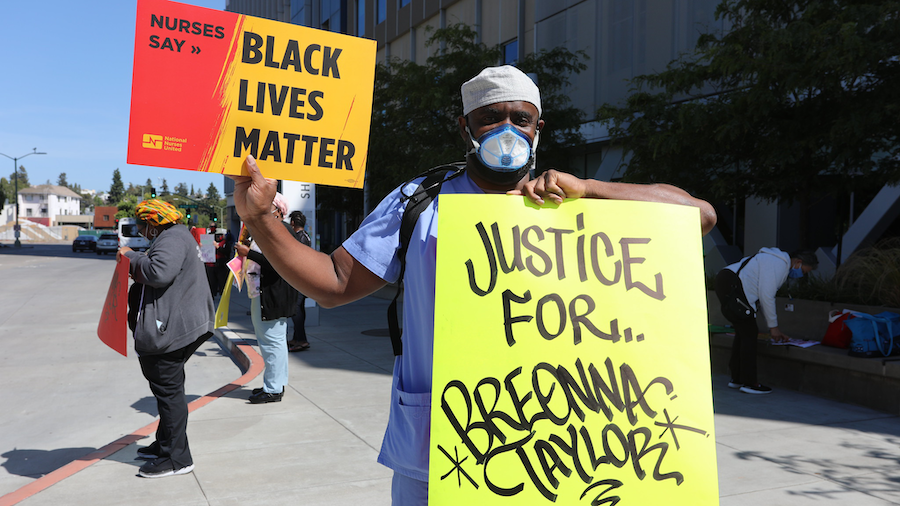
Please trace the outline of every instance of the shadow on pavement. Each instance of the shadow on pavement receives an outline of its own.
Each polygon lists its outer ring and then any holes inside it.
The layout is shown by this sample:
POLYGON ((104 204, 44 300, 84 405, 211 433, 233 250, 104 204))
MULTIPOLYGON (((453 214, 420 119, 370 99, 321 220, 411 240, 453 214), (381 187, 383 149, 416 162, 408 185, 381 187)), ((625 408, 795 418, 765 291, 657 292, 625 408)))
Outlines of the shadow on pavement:
POLYGON ((53 450, 19 449, 14 449, 0 455, 8 460, 0 464, 10 474, 35 478, 39 478, 95 451, 95 448, 84 447, 80 448, 65 448, 53 450))

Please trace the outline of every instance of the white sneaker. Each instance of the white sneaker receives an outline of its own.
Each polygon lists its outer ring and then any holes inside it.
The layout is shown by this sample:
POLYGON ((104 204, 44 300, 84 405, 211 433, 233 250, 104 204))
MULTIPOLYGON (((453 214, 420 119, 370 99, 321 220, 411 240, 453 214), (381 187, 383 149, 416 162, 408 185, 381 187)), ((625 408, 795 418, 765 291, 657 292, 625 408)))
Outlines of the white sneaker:
POLYGON ((158 458, 147 463, 141 467, 138 474, 142 477, 149 478, 157 478, 176 475, 186 474, 192 472, 194 465, 192 464, 179 469, 174 469, 171 460, 168 458, 158 458))
POLYGON ((750 385, 745 385, 740 388, 741 392, 749 394, 768 394, 772 392, 772 388, 758 384, 754 386, 750 385))

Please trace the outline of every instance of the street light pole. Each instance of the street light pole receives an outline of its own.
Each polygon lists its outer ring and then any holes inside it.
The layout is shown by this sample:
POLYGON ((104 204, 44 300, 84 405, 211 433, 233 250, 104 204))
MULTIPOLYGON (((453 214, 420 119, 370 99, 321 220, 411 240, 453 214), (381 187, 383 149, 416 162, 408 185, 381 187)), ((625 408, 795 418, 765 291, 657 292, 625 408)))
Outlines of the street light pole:
POLYGON ((32 152, 18 157, 11 157, 2 153, 0 153, 3 156, 13 160, 14 162, 15 192, 15 230, 14 228, 15 240, 14 247, 19 248, 22 246, 19 238, 20 234, 19 221, 18 185, 18 165, 17 160, 34 154, 41 155, 45 155, 45 152, 37 152, 35 147, 32 152))

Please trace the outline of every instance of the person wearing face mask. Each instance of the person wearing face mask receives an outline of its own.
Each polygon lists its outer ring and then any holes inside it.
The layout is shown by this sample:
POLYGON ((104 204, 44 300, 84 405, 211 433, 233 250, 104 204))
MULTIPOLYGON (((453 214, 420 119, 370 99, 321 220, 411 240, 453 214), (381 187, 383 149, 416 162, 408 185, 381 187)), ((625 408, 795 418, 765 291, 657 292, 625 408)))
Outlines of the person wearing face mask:
MULTIPOLYGON (((532 180, 529 171, 534 165, 538 137, 544 126, 539 89, 528 76, 513 66, 488 67, 461 86, 462 112, 457 124, 467 153, 463 170, 447 174, 436 197, 420 214, 412 232, 404 263, 403 353, 395 358, 389 420, 378 461, 393 470, 392 497, 393 505, 427 505, 428 455, 431 391, 438 202, 441 195, 499 193, 522 195, 541 206, 546 199, 559 204, 566 198, 602 198, 662 202, 699 207, 703 234, 715 226, 715 211, 707 202, 694 198, 679 188, 664 184, 643 185, 586 180, 551 169, 532 180)), ((400 226, 409 197, 425 178, 420 176, 396 188, 365 218, 358 230, 329 256, 299 243, 269 212, 277 181, 264 178, 252 156, 247 157, 245 166, 250 176, 228 176, 235 180, 234 202, 260 247, 275 269, 296 288, 326 308, 353 302, 399 279, 401 262, 398 253, 400 226)))
POLYGON ((789 254, 776 248, 761 248, 758 253, 727 266, 717 274, 715 290, 722 307, 726 305, 732 293, 743 295, 742 301, 748 309, 742 314, 723 314, 734 325, 735 333, 730 361, 731 380, 727 386, 749 394, 768 394, 773 390, 757 381, 756 353, 757 334, 756 311, 761 309, 765 315, 771 339, 776 342, 787 342, 790 338, 779 329, 775 301, 776 291, 790 278, 800 278, 818 267, 818 259, 812 251, 800 251, 789 254))
POLYGON ((129 311, 129 322, 142 371, 156 399, 160 418, 154 443, 138 450, 138 458, 150 460, 139 469, 139 476, 153 478, 190 473, 194 467, 186 433, 188 410, 184 389, 184 365, 202 343, 212 335, 214 324, 214 308, 198 244, 186 226, 179 224, 183 216, 172 204, 153 199, 139 203, 136 209, 139 233, 150 240, 151 246, 144 254, 125 247, 118 249, 117 260, 124 256, 130 260, 130 273, 135 282, 129 294, 129 305, 136 311, 129 311))

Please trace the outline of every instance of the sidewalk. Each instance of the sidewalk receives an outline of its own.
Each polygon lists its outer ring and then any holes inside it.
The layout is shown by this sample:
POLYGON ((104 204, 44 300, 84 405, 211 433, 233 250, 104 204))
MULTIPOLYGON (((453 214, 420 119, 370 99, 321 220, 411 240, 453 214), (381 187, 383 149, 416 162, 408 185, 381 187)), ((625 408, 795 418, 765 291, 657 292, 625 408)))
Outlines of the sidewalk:
MULTIPOLYGON (((153 480, 134 476, 142 461, 134 460, 137 446, 153 441, 136 434, 119 442, 120 450, 17 502, 25 506, 50 505, 96 506, 125 504, 134 505, 390 505, 391 472, 375 462, 387 418, 393 356, 385 329, 387 300, 370 297, 341 308, 320 311, 320 327, 307 327, 311 351, 290 354, 290 383, 282 403, 251 405, 245 400, 252 388, 261 386, 260 359, 249 345, 255 345, 244 294, 234 294, 229 327, 223 334, 252 359, 254 365, 245 377, 235 366, 233 382, 191 414, 188 430, 196 467, 192 474, 153 480)), ((720 498, 722 505, 900 505, 900 422, 899 417, 781 389, 768 396, 750 396, 727 388, 727 377, 713 377, 720 498)))

